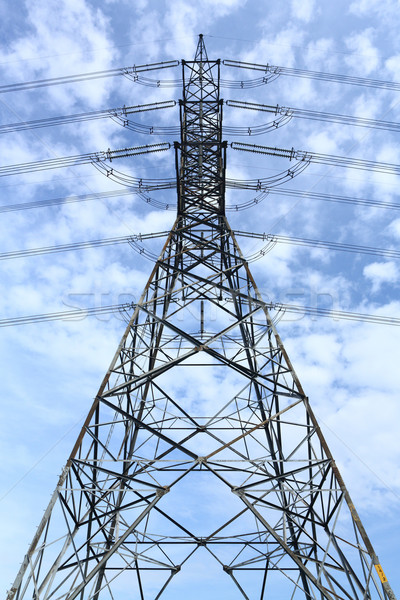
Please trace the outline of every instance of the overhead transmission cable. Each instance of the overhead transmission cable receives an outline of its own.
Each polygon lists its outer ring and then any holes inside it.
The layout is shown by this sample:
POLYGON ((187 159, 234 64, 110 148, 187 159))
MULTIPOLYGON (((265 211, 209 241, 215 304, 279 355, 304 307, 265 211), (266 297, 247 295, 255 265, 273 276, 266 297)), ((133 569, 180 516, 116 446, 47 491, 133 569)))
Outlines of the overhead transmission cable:
MULTIPOLYGON (((148 104, 107 109, 99 111, 93 111, 62 116, 56 116, 45 119, 40 119, 29 121, 0 125, 0 134, 60 125, 79 122, 108 118, 115 120, 124 126, 128 126, 130 122, 127 118, 128 115, 138 113, 168 108, 176 106, 176 101, 172 100, 148 104)), ((135 124, 138 128, 141 127, 145 128, 145 133, 149 133, 147 130, 153 128, 135 124)), ((176 128, 171 128, 175 132, 176 128)))
MULTIPOLYGON (((75 166, 83 164, 89 164, 104 163, 106 160, 110 162, 115 159, 168 150, 172 147, 169 143, 159 143, 161 144, 146 145, 115 150, 102 151, 80 155, 76 155, 26 163, 17 164, 0 167, 0 177, 53 169, 58 168, 75 166)), ((135 178, 138 182, 141 178, 135 178)))
POLYGON ((79 195, 73 195, 65 197, 45 200, 33 201, 22 203, 9 204, 0 206, 0 213, 28 210, 53 206, 56 206, 71 203, 95 200, 101 200, 107 198, 119 197, 127 195, 131 196, 136 193, 136 190, 130 189, 122 189, 120 190, 114 190, 103 192, 79 195))
MULTIPOLYGON (((267 84, 282 75, 313 79, 359 86, 398 91, 400 90, 400 83, 382 80, 327 73, 272 65, 267 64, 263 65, 225 59, 221 62, 226 66, 263 72, 262 76, 253 80, 229 80, 221 79, 221 87, 235 89, 248 89, 267 84)), ((180 66, 180 60, 170 61, 125 67, 46 79, 8 84, 0 86, 0 94, 11 92, 29 90, 50 86, 87 81, 118 76, 124 76, 139 84, 151 87, 163 88, 170 87, 181 87, 182 79, 166 80, 146 78, 139 74, 146 72, 180 66)))
MULTIPOLYGON (((305 119, 344 124, 361 127, 400 132, 400 123, 396 123, 388 121, 330 113, 287 107, 276 105, 267 105, 255 103, 232 100, 227 100, 226 105, 231 107, 269 113, 274 115, 278 118, 273 123, 276 128, 283 124, 287 123, 292 117, 305 119)), ((240 127, 236 128, 239 135, 241 130, 248 131, 248 135, 254 135, 258 134, 258 128, 265 127, 262 125, 258 126, 245 128, 240 127)))
MULTIPOLYGON (((56 206, 71 203, 105 199, 117 197, 130 196, 133 194, 138 194, 138 189, 130 188, 121 189, 82 195, 73 195, 59 198, 11 204, 0 206, 0 213, 19 211, 56 206)), ((281 195, 291 197, 300 197, 306 199, 318 200, 355 205, 367 206, 390 210, 400 210, 400 204, 382 201, 328 194, 276 187, 265 191, 265 196, 274 195, 281 195)), ((227 210, 233 211, 237 210, 236 204, 227 207, 227 210)), ((144 197, 145 202, 152 203, 151 199, 144 197)), ((172 209, 174 204, 170 204, 172 209)), ((251 203, 257 203, 255 200, 251 203)))
POLYGON ((24 316, 12 318, 0 319, 0 327, 12 326, 59 320, 81 320, 86 317, 101 314, 122 313, 132 308, 132 304, 117 304, 98 307, 79 309, 74 309, 66 311, 48 313, 24 316))
POLYGON ((38 80, 28 82, 24 82, 2 85, 0 87, 0 94, 10 92, 28 90, 37 88, 84 81, 119 76, 125 76, 131 78, 138 77, 139 73, 161 69, 176 67, 181 63, 177 60, 139 65, 135 65, 131 67, 125 67, 72 75, 38 80))
POLYGON ((40 255, 66 252, 67 251, 71 251, 123 244, 133 244, 145 240, 158 238, 167 236, 170 231, 164 231, 145 234, 133 234, 129 236, 121 236, 117 237, 77 242, 73 242, 68 244, 31 248, 20 250, 5 252, 0 253, 0 260, 6 260, 19 258, 23 258, 40 255))
POLYGON ((307 199, 327 201, 330 202, 366 206, 391 210, 400 210, 400 204, 388 202, 361 198, 349 197, 335 194, 323 193, 284 188, 276 188, 268 190, 268 195, 277 195, 307 199))
MULTIPOLYGON (((126 316, 128 312, 136 308, 135 304, 126 303, 117 305, 108 305, 99 307, 76 309, 65 311, 22 316, 18 317, 0 319, 0 327, 5 327, 39 323, 58 320, 71 321, 77 321, 90 316, 119 313, 126 316)), ((281 303, 259 303, 271 310, 277 311, 282 317, 284 313, 288 312, 304 316, 318 316, 327 317, 339 320, 347 320, 385 325, 400 326, 400 318, 380 315, 374 315, 362 313, 303 306, 281 303)))
MULTIPOLYGON (((266 133, 288 123, 293 117, 375 129, 400 132, 400 123, 323 112, 292 108, 276 105, 267 105, 231 100, 227 100, 226 105, 235 108, 239 108, 272 114, 276 118, 272 121, 258 125, 242 126, 235 126, 223 125, 222 129, 224 134, 243 136, 254 136, 266 133)), ((175 100, 161 102, 142 105, 120 107, 74 114, 0 125, 0 134, 29 130, 95 120, 109 118, 126 128, 139 133, 151 135, 180 135, 180 126, 160 126, 148 125, 135 122, 128 118, 129 115, 177 106, 175 100)))
MULTIPOLYGON (((257 233, 241 231, 235 231, 235 235, 249 238, 258 239, 267 242, 267 246, 256 252, 246 260, 254 260, 266 254, 275 244, 280 243, 345 252, 378 256, 390 259, 400 259, 400 250, 388 249, 311 239, 263 233, 257 233)), ((170 233, 167 231, 144 234, 135 234, 128 236, 123 236, 85 241, 66 244, 32 248, 5 252, 0 253, 0 260, 7 260, 49 254, 123 244, 131 244, 136 250, 139 242, 146 240, 164 237, 170 233)))
MULTIPOLYGON (((311 162, 315 163, 394 174, 400 174, 400 165, 332 155, 313 153, 301 150, 277 148, 239 142, 231 142, 231 147, 236 150, 268 155, 296 161, 291 168, 272 177, 247 180, 226 179, 226 186, 232 189, 252 189, 258 191, 266 190, 294 177, 304 170, 311 162)), ((31 172, 91 163, 109 177, 126 185, 130 185, 144 189, 169 189, 175 185, 175 178, 145 180, 122 173, 111 168, 106 167, 105 162, 120 158, 168 150, 172 147, 170 143, 162 143, 114 150, 110 150, 32 162, 4 166, 0 168, 0 177, 31 172)))
MULTIPOLYGON (((248 232, 242 231, 234 231, 235 235, 245 237, 259 239, 273 244, 280 243, 317 248, 360 254, 379 256, 391 259, 400 259, 400 250, 388 249, 359 245, 303 238, 273 234, 248 232)), ((256 252, 254 256, 266 253, 262 250, 256 252)), ((0 253, 0 259, 3 257, 0 253)))
POLYGON ((282 75, 298 77, 346 84, 360 86, 378 88, 397 91, 400 91, 400 83, 374 79, 336 74, 293 68, 279 66, 275 66, 267 64, 264 65, 224 59, 222 62, 225 66, 243 69, 259 71, 263 72, 267 76, 273 76, 278 77, 282 75))
POLYGON ((391 317, 379 315, 374 315, 356 312, 352 312, 314 307, 307 307, 299 305, 286 304, 277 302, 269 305, 270 310, 273 309, 279 311, 288 312, 301 315, 327 317, 335 319, 357 321, 385 325, 400 326, 400 318, 396 317, 391 317))
POLYGON ((233 142, 230 144, 233 149, 237 150, 278 157, 285 158, 290 160, 303 161, 320 164, 365 170, 400 175, 400 165, 389 163, 377 162, 368 160, 324 154, 293 149, 285 149, 274 147, 270 147, 253 144, 248 144, 240 142, 233 142))

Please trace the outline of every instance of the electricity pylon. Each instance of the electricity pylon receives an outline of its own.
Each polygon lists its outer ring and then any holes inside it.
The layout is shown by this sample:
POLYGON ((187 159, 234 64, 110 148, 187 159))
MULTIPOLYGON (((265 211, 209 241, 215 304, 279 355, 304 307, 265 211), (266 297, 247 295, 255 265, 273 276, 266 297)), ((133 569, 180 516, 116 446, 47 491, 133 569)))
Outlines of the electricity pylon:
MULTIPOLYGON (((197 598, 192 572, 213 563, 226 586, 223 597, 255 599, 391 599, 395 598, 340 475, 308 401, 225 216, 225 184, 226 144, 222 139, 222 103, 219 90, 220 61, 209 61, 201 35, 194 60, 183 63, 183 98, 180 105, 181 139, 176 144, 178 204, 177 218, 131 318, 7 599, 21 600, 127 598, 146 600, 168 597, 197 598)), ((208 588, 208 598, 221 597, 216 581, 208 588)))

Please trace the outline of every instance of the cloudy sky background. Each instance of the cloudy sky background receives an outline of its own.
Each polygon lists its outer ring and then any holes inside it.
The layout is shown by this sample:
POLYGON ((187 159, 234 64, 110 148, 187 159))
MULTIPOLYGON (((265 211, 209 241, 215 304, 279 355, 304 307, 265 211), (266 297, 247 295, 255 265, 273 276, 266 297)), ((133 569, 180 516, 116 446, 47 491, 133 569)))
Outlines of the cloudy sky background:
MULTIPOLYGON (((20 1, 0 4, 0 57, 1 85, 193 57, 199 32, 204 34, 210 59, 229 59, 400 82, 400 3, 390 0, 252 2, 248 0, 199 0, 194 7, 186 0, 88 1, 20 1)), ((2 395, 1 404, 0 524, 5 552, 0 568, 0 588, 9 589, 125 326, 123 319, 105 315, 76 320, 1 328, 2 395)), ((335 457, 394 591, 400 592, 400 528, 399 327, 285 314, 277 326, 335 457)), ((1 261, 0 315, 5 318, 136 301, 153 265, 126 244, 1 261)), ((252 265, 253 274, 266 300, 400 318, 399 265, 395 259, 278 244, 252 265)), ((172 226, 174 210, 159 210, 133 195, 0 213, 1 252, 165 230, 172 226)), ((271 195, 256 207, 228 214, 232 228, 397 250, 400 234, 399 210, 271 195)), ((0 94, 1 124, 13 123, 179 98, 179 89, 145 87, 121 76, 0 94)), ((250 90, 222 90, 223 98, 400 122, 400 92, 282 76, 270 84, 250 90)), ((131 133, 109 119, 0 135, 0 166, 173 140, 131 133)), ((265 136, 230 140, 399 164, 398 133, 293 118, 289 124, 265 136)), ((88 165, 0 178, 0 207, 118 189, 118 185, 88 165)), ((398 176, 311 164, 306 171, 284 187, 399 204, 398 176)), ((242 179, 268 177, 289 167, 286 161, 229 150, 228 177, 242 179)), ((113 163, 118 170, 142 178, 173 177, 173 151, 113 163)), ((225 107, 224 116, 226 125, 255 126, 270 120, 269 115, 225 107)), ((178 108, 133 115, 132 119, 147 125, 178 125, 178 108)), ((260 73, 224 67, 222 78, 239 80, 259 77, 260 73)), ((263 248, 263 242, 238 238, 246 255, 253 255, 263 248)), ((252 199, 251 191, 227 193, 231 205, 252 199)), ((147 74, 154 79, 179 78, 180 68, 147 74)), ((151 194, 157 201, 173 204, 174 191, 151 194)), ((159 239, 145 244, 147 249, 157 254, 163 242, 159 239)))

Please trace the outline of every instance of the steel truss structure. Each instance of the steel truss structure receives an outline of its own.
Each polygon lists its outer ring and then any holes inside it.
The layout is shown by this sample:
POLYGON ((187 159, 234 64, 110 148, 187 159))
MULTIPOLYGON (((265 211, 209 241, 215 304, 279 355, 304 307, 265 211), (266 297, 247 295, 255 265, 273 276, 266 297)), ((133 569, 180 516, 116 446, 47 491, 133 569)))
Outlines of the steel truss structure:
MULTIPOLYGON (((183 97, 180 104, 181 140, 175 143, 178 197, 178 216, 130 321, 7 599, 59 600, 121 598, 141 599, 176 598, 184 585, 186 598, 195 598, 193 570, 201 569, 201 561, 214 566, 225 586, 223 597, 257 600, 266 598, 346 600, 395 599, 393 594, 332 457, 308 401, 225 216, 225 143, 222 139, 222 102, 220 98, 220 61, 209 61, 201 35, 194 60, 183 64, 183 97)), ((209 598, 222 597, 218 584, 207 591, 209 598)))

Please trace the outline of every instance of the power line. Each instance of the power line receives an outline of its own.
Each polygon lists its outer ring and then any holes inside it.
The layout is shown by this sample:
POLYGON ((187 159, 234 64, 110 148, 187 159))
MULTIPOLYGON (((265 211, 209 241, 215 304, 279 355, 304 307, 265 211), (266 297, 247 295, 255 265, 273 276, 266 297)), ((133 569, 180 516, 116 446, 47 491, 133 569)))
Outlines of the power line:
MULTIPOLYGON (((235 231, 235 235, 263 240, 268 243, 267 247, 256 252, 250 257, 246 257, 248 261, 254 260, 266 254, 267 248, 269 249, 277 243, 282 243, 300 246, 304 246, 352 253, 379 256, 391 259, 400 259, 400 251, 392 249, 385 249, 373 247, 341 243, 296 237, 292 237, 265 233, 256 233, 240 231, 235 231)), ((124 244, 128 243, 135 244, 135 250, 138 242, 145 240, 164 237, 169 233, 166 231, 146 234, 139 234, 78 242, 68 244, 31 248, 0 253, 0 260, 7 260, 34 256, 93 248, 105 246, 124 244)))
MULTIPOLYGON (((100 119, 106 118, 110 118, 125 126, 132 122, 126 119, 128 115, 138 113, 168 108, 176 106, 176 101, 167 101, 142 105, 114 108, 107 109, 99 111, 93 111, 62 116, 56 116, 45 119, 39 119, 30 121, 7 124, 0 126, 0 134, 9 133, 19 131, 29 130, 53 126, 100 119)), ((143 126, 136 124, 138 128, 143 126)))
MULTIPOLYGON (((75 166, 84 164, 97 163, 102 163, 107 160, 110 161, 121 158, 168 150, 172 147, 169 143, 162 143, 160 144, 146 145, 115 150, 110 150, 71 156, 17 164, 0 167, 0 177, 5 176, 14 175, 58 168, 75 166)), ((138 183, 141 180, 137 179, 138 183)))
POLYGON ((258 71, 262 72, 267 76, 275 76, 275 78, 281 75, 291 76, 346 84, 367 87, 378 88, 396 91, 400 91, 400 83, 381 80, 343 75, 292 68, 277 66, 273 66, 268 64, 264 65, 250 63, 232 60, 222 60, 225 66, 258 71))
POLYGON ((282 303, 277 302, 270 305, 270 309, 274 309, 280 312, 290 312, 296 314, 311 316, 329 317, 334 319, 347 320, 385 325, 400 326, 400 318, 378 315, 374 315, 362 313, 312 307, 307 307, 282 303))
POLYGON ((110 191, 79 195, 73 195, 60 198, 12 204, 0 206, 0 213, 29 210, 72 203, 96 200, 100 200, 108 198, 112 198, 129 195, 130 196, 136 194, 138 190, 128 189, 123 189, 119 190, 114 190, 110 191))
MULTIPOLYGON (((335 166, 380 172, 390 174, 400 174, 400 165, 332 155, 313 153, 301 150, 276 148, 238 142, 231 142, 232 149, 279 157, 297 161, 291 168, 270 178, 263 178, 247 180, 226 179, 226 186, 235 189, 253 189, 261 191, 289 179, 300 173, 310 162, 335 166)), ((105 161, 110 161, 120 158, 168 150, 172 147, 170 143, 161 143, 127 148, 116 150, 110 150, 71 156, 17 164, 0 167, 0 177, 73 166, 92 163, 115 180, 144 188, 146 187, 141 178, 132 177, 105 167, 105 161)), ((166 179, 152 180, 158 190, 164 187, 170 188, 175 183, 170 178, 166 179)))
POLYGON ((84 81, 117 76, 137 77, 138 73, 155 70, 180 66, 180 61, 175 60, 135 66, 118 68, 87 73, 46 79, 4 85, 0 86, 0 94, 9 92, 29 90, 37 88, 84 81))
MULTIPOLYGON (((400 251, 392 249, 385 249, 374 247, 334 242, 304 238, 262 233, 255 233, 240 231, 235 231, 235 235, 252 238, 260 239, 273 245, 277 243, 281 243, 300 246, 304 246, 358 254, 362 254, 380 256, 391 259, 400 259, 400 251)), ((253 254, 252 258, 254 259, 266 253, 265 248, 253 254)), ((0 259, 3 257, 0 253, 0 259)))
MULTIPOLYGON (((280 106, 278 105, 268 105, 232 100, 227 100, 226 105, 231 107, 257 111, 258 112, 266 112, 274 115, 278 118, 274 122, 275 128, 287 122, 293 117, 319 121, 346 124, 353 126, 400 132, 400 123, 395 123, 387 121, 364 118, 352 116, 301 109, 280 106)), ((258 126, 249 128, 235 128, 239 130, 248 130, 248 135, 257 135, 258 129, 265 126, 258 126)))
POLYGON ((128 304, 118 304, 92 308, 76 309, 65 311, 24 316, 12 318, 0 319, 0 327, 4 327, 46 322, 48 321, 63 320, 81 320, 86 317, 101 314, 123 313, 130 309, 134 305, 128 304))
POLYGON ((29 257, 33 256, 71 251, 94 248, 98 247, 131 243, 136 243, 144 240, 153 239, 166 236, 169 232, 165 230, 164 232, 160 232, 145 234, 139 234, 102 239, 93 240, 60 245, 33 248, 0 253, 0 260, 5 260, 29 257))
MULTIPOLYGON (((272 81, 281 75, 291 76, 352 85, 398 91, 400 90, 400 83, 374 79, 298 69, 279 66, 255 64, 225 59, 221 62, 226 66, 259 71, 263 73, 262 77, 251 80, 244 80, 238 81, 221 79, 221 87, 235 89, 247 89, 261 86, 272 81)), ((183 84, 181 79, 169 80, 155 80, 139 76, 140 73, 179 66, 180 60, 175 60, 150 64, 125 67, 47 79, 9 84, 0 86, 0 93, 30 90, 44 87, 92 80, 117 76, 124 76, 139 84, 151 87, 179 87, 183 84)))
POLYGON ((300 161, 310 162, 320 164, 372 171, 383 173, 400 175, 400 165, 389 163, 378 162, 361 159, 309 152, 301 150, 277 148, 278 147, 269 147, 253 144, 248 144, 240 142, 231 142, 231 147, 236 150, 250 152, 300 161))
MULTIPOLYGON (((121 189, 82 195, 74 195, 53 199, 11 204, 0 206, 0 213, 28 210, 72 203, 113 198, 138 194, 138 188, 130 188, 128 189, 121 189)), ((400 210, 400 204, 382 201, 337 195, 282 188, 271 188, 263 192, 263 196, 276 195, 299 197, 306 199, 318 200, 364 206, 390 210, 400 210)), ((234 211, 238 209, 238 205, 233 204, 232 206, 227 206, 227 210, 234 211)), ((145 189, 150 189, 150 183, 145 180, 145 189)), ((143 199, 148 203, 154 203, 149 197, 143 199)), ((250 204, 258 203, 262 200, 252 200, 250 204)), ((161 209, 168 205, 161 206, 162 202, 159 202, 161 209)), ((152 189, 156 189, 155 185, 152 189)))
MULTIPOLYGON (((400 318, 380 315, 374 315, 362 313, 312 307, 288 304, 278 302, 272 303, 264 303, 254 299, 255 304, 258 302, 270 310, 276 311, 281 319, 285 312, 288 312, 304 316, 316 316, 327 317, 340 320, 346 320, 384 325, 400 326, 400 318)), ((73 321, 81 320, 86 317, 93 316, 100 314, 113 314, 118 313, 126 315, 129 310, 134 309, 136 305, 127 303, 126 304, 110 305, 99 307, 76 309, 65 311, 22 316, 11 318, 0 319, 0 327, 4 327, 24 325, 58 320, 73 321)))
MULTIPOLYGON (((285 107, 277 105, 267 105, 231 100, 227 100, 226 105, 235 108, 240 108, 273 114, 276 118, 272 121, 258 125, 244 126, 232 126, 224 125, 222 129, 224 134, 240 136, 254 136, 261 135, 284 125, 288 123, 293 117, 326 122, 338 123, 367 128, 400 132, 400 123, 315 111, 285 107)), ((141 134, 154 135, 179 135, 179 126, 161 126, 147 125, 135 122, 128 118, 129 115, 177 106, 175 100, 149 104, 115 108, 53 117, 0 125, 0 134, 71 124, 109 118, 126 128, 141 134)))
POLYGON ((323 193, 283 188, 276 188, 268 190, 268 195, 279 195, 291 197, 326 201, 330 202, 366 206, 391 210, 400 210, 400 204, 361 198, 350 197, 334 194, 323 193))

